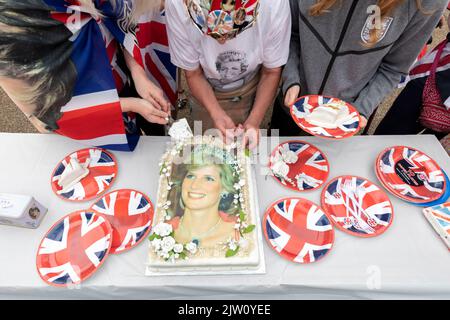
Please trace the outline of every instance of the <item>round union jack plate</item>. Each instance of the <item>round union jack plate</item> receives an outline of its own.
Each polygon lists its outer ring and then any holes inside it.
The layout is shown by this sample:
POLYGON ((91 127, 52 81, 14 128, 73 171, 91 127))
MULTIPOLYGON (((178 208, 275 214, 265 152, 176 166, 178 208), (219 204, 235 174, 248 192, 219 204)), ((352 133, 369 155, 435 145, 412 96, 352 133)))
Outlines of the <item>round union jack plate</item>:
POLYGON ((298 198, 286 198, 278 201, 271 205, 266 211, 263 222, 263 228, 266 239, 272 248, 280 255, 284 258, 297 263, 306 264, 311 263, 323 258, 332 248, 334 241, 334 229, 329 219, 320 207, 306 199, 298 198))
POLYGON ((315 136, 330 139, 343 139, 348 138, 356 134, 360 129, 360 116, 355 107, 341 100, 336 98, 317 95, 310 95, 299 98, 291 107, 290 110, 292 118, 301 129, 315 136))
POLYGON ((115 254, 122 253, 138 245, 146 236, 149 233, 154 214, 154 210, 151 201, 145 195, 138 191, 127 189, 110 192, 104 196, 91 207, 92 211, 101 215, 111 224, 113 231, 111 254, 115 254))
POLYGON ((319 149, 312 145, 302 141, 288 141, 277 146, 273 151, 270 158, 269 167, 274 177, 278 181, 284 186, 297 191, 308 191, 316 189, 322 186, 328 178, 329 170, 329 164, 327 158, 319 149))
POLYGON ((408 202, 418 204, 431 202, 437 200, 443 196, 447 185, 444 173, 435 161, 421 151, 410 147, 402 146, 394 146, 386 149, 380 153, 376 160, 375 169, 378 178, 384 187, 391 193, 397 197, 408 202))
POLYGON ((60 220, 50 229, 41 242, 38 250, 36 263, 38 272, 41 278, 47 283, 53 286, 64 287, 78 284, 93 275, 104 262, 109 253, 111 246, 111 239, 112 229, 109 223, 101 216, 89 211, 78 211, 66 216, 60 220))
POLYGON ((372 237, 380 235, 386 231, 392 223, 393 219, 393 207, 386 193, 374 184, 363 178, 352 176, 342 176, 334 179, 325 187, 322 193, 321 200, 322 207, 327 214, 331 219, 336 227, 345 232, 360 237, 372 237))
POLYGON ((102 149, 96 148, 88 148, 74 152, 63 159, 56 167, 52 175, 51 181, 52 189, 56 195, 65 200, 78 202, 92 200, 109 189, 113 181, 117 175, 118 168, 117 163, 112 154, 102 149), (88 169, 88 174, 79 181, 64 188, 60 185, 60 181, 64 174, 66 167, 73 166, 74 161, 79 170, 88 169))

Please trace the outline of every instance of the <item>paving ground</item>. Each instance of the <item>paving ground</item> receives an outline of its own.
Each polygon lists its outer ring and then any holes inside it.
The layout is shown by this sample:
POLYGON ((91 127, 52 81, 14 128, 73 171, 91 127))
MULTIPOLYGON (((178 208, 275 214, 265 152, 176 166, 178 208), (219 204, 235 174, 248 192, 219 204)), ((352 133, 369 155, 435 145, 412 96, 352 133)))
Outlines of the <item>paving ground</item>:
MULTIPOLYGON (((4 92, 0 88, 0 132, 25 132, 23 133, 37 132, 34 128, 28 121, 18 108, 16 108, 4 92)), ((369 130, 369 133, 373 133, 376 127, 385 114, 389 109, 398 94, 401 90, 396 90, 393 94, 386 98, 385 100, 379 108, 372 125, 369 130)), ((435 30, 434 39, 433 45, 434 45, 444 39, 449 29, 445 28, 435 30)), ((270 118, 272 109, 270 110, 263 125, 266 126, 270 118)), ((184 110, 181 114, 189 118, 188 111, 184 110)))

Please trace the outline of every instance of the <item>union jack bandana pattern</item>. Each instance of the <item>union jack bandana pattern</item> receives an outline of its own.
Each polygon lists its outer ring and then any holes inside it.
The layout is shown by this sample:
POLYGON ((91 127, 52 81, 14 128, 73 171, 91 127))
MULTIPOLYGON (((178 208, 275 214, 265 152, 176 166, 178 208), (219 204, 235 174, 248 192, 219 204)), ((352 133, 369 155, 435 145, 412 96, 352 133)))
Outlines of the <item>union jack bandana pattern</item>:
POLYGON ((329 163, 322 151, 312 145, 302 141, 288 141, 275 148, 271 156, 269 166, 276 180, 286 187, 296 191, 308 191, 316 189, 323 185, 328 178, 329 170, 329 163), (279 166, 283 166, 285 171, 289 171, 285 177, 280 174, 279 166))
POLYGON ((91 210, 96 213, 101 214, 111 225, 113 230, 111 254, 122 253, 133 248, 146 238, 147 234, 149 233, 154 214, 154 210, 150 201, 145 195, 138 191, 128 190, 122 190, 114 191, 106 195, 92 206, 91 210))
POLYGON ((108 255, 111 245, 111 235, 112 229, 108 222, 102 217, 91 212, 79 211, 66 216, 55 224, 46 235, 41 242, 38 250, 36 263, 38 272, 41 278, 47 283, 53 286, 63 287, 78 284, 85 280, 94 274, 103 263, 108 255))
POLYGON ((89 148, 77 151, 64 158, 57 166, 52 176, 51 182, 52 184, 52 190, 62 199, 70 201, 87 201, 95 198, 109 189, 117 174, 118 169, 116 161, 110 153, 104 150, 96 148, 89 148), (62 187, 58 185, 58 180, 59 181, 63 172, 70 162, 71 157, 77 160, 80 164, 88 163, 89 174, 80 181, 61 194, 62 187))
POLYGON ((438 199, 445 193, 446 187, 446 181, 444 173, 436 162, 431 158, 422 152, 413 148, 404 146, 396 146, 388 148, 380 153, 376 161, 376 173, 378 178, 385 188, 391 193, 401 199, 413 203, 426 203, 434 201, 438 199))
POLYGON ((139 131, 136 124, 136 119, 133 113, 122 114, 118 91, 119 93, 129 81, 126 68, 119 60, 121 47, 132 55, 139 65, 143 67, 150 79, 160 86, 173 105, 176 99, 176 68, 170 62, 164 14, 143 17, 137 27, 131 23, 132 1, 126 0, 119 0, 114 8, 108 0, 93 0, 96 9, 102 13, 102 17, 95 17, 76 0, 43 0, 52 9, 51 17, 65 24, 73 35, 70 40, 72 44, 71 60, 77 72, 77 78, 72 99, 61 110, 62 115, 57 124, 59 128, 55 132, 85 144, 113 150, 126 151, 133 151, 139 139, 139 131))
POLYGON ((327 214, 332 220, 335 226, 345 232, 356 236, 365 237, 372 237, 380 235, 386 231, 392 223, 393 219, 393 207, 387 195, 383 191, 370 181, 358 177, 350 176, 343 176, 334 179, 325 187, 322 193, 322 207, 327 214))
POLYGON ((255 24, 258 16, 259 0, 184 0, 185 4, 191 20, 201 33, 208 35, 216 39, 223 39, 228 40, 234 38, 239 34, 251 27, 255 24))
POLYGON ((305 119, 317 107, 332 103, 342 103, 342 100, 335 98, 316 95, 311 95, 302 97, 295 102, 291 107, 291 115, 296 124, 303 130, 315 136, 330 139, 343 139, 348 138, 358 133, 360 126, 360 116, 357 110, 352 105, 345 103, 350 112, 351 117, 345 122, 334 129, 327 129, 307 122, 305 119))
POLYGON ((441 205, 431 207, 423 210, 426 217, 432 226, 442 239, 447 246, 450 252, 450 201, 441 205))
POLYGON ((263 227, 266 239, 272 248, 283 257, 291 261, 303 264, 311 263, 322 259, 332 248, 334 241, 334 230, 332 225, 328 218, 319 206, 307 200, 299 198, 281 199, 269 207, 265 214, 263 222, 263 227))

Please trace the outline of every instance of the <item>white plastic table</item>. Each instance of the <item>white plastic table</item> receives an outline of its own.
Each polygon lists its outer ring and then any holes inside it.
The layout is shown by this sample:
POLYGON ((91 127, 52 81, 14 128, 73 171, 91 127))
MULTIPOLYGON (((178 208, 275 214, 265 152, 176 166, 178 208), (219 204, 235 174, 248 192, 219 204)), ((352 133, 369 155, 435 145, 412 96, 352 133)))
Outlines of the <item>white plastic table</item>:
MULTIPOLYGON (((109 257, 98 272, 78 287, 68 289, 54 288, 44 283, 37 274, 35 260, 38 245, 48 229, 61 217, 73 211, 88 208, 94 201, 83 203, 69 203, 58 198, 51 190, 50 176, 58 161, 68 154, 85 146, 55 135, 9 134, 0 134, 0 192, 29 194, 48 207, 49 211, 40 228, 34 230, 0 226, 0 299, 246 299, 282 299, 315 298, 352 299, 357 298, 450 299, 450 253, 425 219, 420 208, 408 204, 390 195, 395 210, 393 224, 382 236, 369 239, 357 238, 337 230, 334 248, 324 259, 309 265, 301 265, 290 262, 280 257, 264 242, 266 265, 266 274, 262 275, 144 277, 148 242, 144 241, 136 248, 124 254, 109 257)), ((364 136, 336 142, 310 137, 299 138, 317 146, 325 153, 331 164, 330 179, 339 175, 350 174, 365 177, 379 185, 373 169, 375 158, 384 148, 395 145, 405 145, 417 148, 431 156, 450 174, 450 159, 434 136, 364 136)), ((134 188, 147 194, 154 203, 156 197, 159 159, 165 149, 168 137, 143 137, 134 153, 114 152, 119 164, 119 174, 111 190, 122 188, 134 188)), ((272 178, 265 175, 265 166, 270 152, 278 143, 292 138, 263 139, 260 152, 261 162, 255 165, 260 212, 261 217, 268 205, 279 199, 290 195, 304 197, 320 205, 320 193, 322 189, 306 193, 297 193, 283 188, 272 178)))

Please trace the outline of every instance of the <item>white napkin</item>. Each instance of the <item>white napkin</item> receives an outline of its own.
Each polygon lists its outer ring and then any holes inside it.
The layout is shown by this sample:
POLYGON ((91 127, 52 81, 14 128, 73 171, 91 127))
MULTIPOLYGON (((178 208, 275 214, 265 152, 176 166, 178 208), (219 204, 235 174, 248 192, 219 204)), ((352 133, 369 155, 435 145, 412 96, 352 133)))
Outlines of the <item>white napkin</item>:
POLYGON ((63 188, 57 193, 62 194, 67 192, 73 186, 84 178, 89 174, 89 168, 90 158, 86 159, 86 163, 82 164, 75 158, 71 158, 69 163, 64 170, 60 177, 58 181, 58 185, 63 188))
POLYGON ((175 140, 181 140, 194 137, 191 129, 186 119, 184 118, 173 123, 169 130, 168 131, 169 136, 170 136, 175 140))

